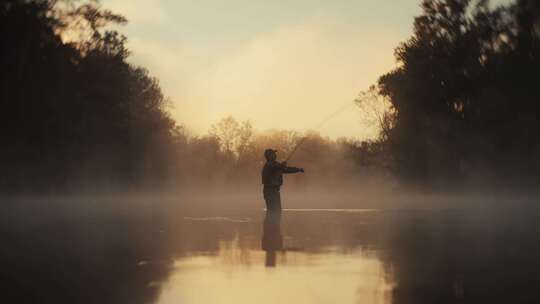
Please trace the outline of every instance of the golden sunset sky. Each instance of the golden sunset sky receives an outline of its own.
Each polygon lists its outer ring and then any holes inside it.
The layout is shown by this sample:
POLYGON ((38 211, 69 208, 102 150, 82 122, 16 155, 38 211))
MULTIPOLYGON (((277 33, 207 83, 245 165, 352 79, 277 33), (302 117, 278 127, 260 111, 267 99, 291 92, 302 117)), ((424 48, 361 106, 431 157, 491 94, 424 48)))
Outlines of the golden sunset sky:
MULTIPOLYGON (((102 0, 103 6, 127 17, 130 23, 119 30, 128 37, 128 45, 132 53, 131 62, 144 66, 159 79, 164 92, 173 102, 172 116, 180 123, 185 125, 195 134, 205 134, 211 124, 230 114, 240 120, 250 120, 258 130, 275 129, 292 129, 303 131, 312 128, 331 113, 348 103, 352 102, 359 92, 374 84, 379 76, 391 70, 396 64, 393 56, 394 48, 411 35, 414 16, 421 12, 418 0, 240 0, 102 0)), ((361 114, 357 108, 351 108, 332 119, 319 130, 323 135, 335 138, 344 136, 361 139, 374 136, 375 130, 362 123, 361 114)))

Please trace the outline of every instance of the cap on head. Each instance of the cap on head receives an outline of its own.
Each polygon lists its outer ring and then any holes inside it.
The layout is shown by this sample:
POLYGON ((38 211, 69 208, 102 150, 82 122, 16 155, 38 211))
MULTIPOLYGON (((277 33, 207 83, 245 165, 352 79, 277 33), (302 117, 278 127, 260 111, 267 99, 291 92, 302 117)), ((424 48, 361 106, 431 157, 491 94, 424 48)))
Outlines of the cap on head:
POLYGON ((267 149, 264 151, 264 155, 267 160, 269 160, 273 158, 275 158, 275 157, 277 150, 271 149, 267 149))

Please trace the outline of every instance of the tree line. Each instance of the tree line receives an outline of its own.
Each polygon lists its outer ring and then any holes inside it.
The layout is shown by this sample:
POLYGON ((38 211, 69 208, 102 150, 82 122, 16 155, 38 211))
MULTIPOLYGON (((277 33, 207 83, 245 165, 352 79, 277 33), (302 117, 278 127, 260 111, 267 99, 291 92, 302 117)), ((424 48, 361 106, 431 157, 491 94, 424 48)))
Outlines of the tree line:
POLYGON ((540 43, 540 3, 533 0, 518 0, 508 5, 493 7, 488 0, 422 0, 422 15, 415 18, 413 35, 395 49, 397 68, 382 76, 372 88, 360 94, 356 102, 366 117, 380 128, 380 138, 363 142, 346 139, 330 140, 313 131, 301 133, 289 130, 256 131, 250 122, 227 117, 213 125, 207 134, 200 136, 190 134, 185 127, 172 119, 169 110, 170 101, 162 92, 158 80, 145 69, 127 62, 130 53, 126 45, 126 38, 110 26, 127 23, 126 18, 102 7, 96 1, 82 2, 42 0, 15 0, 0 2, 0 87, 1 112, 0 187, 1 192, 35 192, 104 187, 179 187, 204 183, 257 182, 264 148, 274 147, 287 156, 299 142, 304 142, 292 160, 303 164, 311 174, 306 178, 326 182, 354 183, 356 179, 391 175, 403 181, 424 184, 462 184, 489 179, 502 182, 533 183, 540 171, 540 91, 536 88, 540 43))
POLYGON ((295 157, 296 161, 312 162, 311 170, 321 178, 334 174, 341 163, 341 172, 353 173, 350 163, 368 164, 367 158, 374 157, 376 143, 359 143, 343 140, 339 142, 324 138, 314 132, 306 134, 290 131, 255 132, 251 124, 228 117, 216 123, 206 135, 194 136, 171 118, 169 111, 170 102, 164 95, 157 80, 145 69, 126 62, 130 54, 126 46, 126 37, 112 29, 111 25, 127 23, 125 18, 102 7, 95 1, 83 2, 32 0, 20 0, 0 3, 0 26, 1 94, 2 108, 0 112, 2 148, 0 152, 0 163, 3 173, 0 179, 0 189, 5 193, 64 191, 68 189, 83 190, 152 187, 175 187, 202 184, 220 184, 233 181, 260 182, 258 177, 264 148, 275 147, 284 154, 289 153, 301 138, 308 137, 295 157))
POLYGON ((0 137, 2 141, 0 159, 2 171, 0 186, 4 191, 38 191, 64 187, 76 181, 90 180, 113 184, 135 181, 140 175, 159 177, 168 165, 167 147, 173 144, 177 127, 167 111, 168 100, 164 96, 156 79, 145 69, 125 62, 130 54, 126 47, 126 37, 107 29, 109 25, 126 23, 126 18, 100 7, 95 1, 79 4, 70 1, 19 0, 0 2, 0 58, 1 62, 0 93, 2 103, 0 137))
POLYGON ((534 185, 540 171, 540 92, 538 88, 538 72, 540 68, 540 2, 535 0, 517 0, 507 5, 494 7, 488 0, 425 0, 420 3, 424 12, 414 20, 414 35, 394 49, 398 67, 379 79, 374 90, 391 103, 391 109, 382 125, 386 126, 385 141, 393 159, 394 172, 403 180, 421 183, 444 185, 450 183, 461 185, 472 182, 481 183, 488 181, 500 185, 514 184, 528 186, 534 185))

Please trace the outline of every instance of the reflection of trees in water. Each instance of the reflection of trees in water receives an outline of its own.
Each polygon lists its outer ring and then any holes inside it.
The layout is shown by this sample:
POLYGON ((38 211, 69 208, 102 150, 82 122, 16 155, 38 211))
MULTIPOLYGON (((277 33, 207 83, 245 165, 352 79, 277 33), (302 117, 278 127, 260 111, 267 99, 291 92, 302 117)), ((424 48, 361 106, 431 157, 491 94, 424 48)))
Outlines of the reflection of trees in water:
MULTIPOLYGON (((224 221, 185 221, 181 210, 177 214, 166 208, 157 208, 153 205, 142 205, 132 201, 127 202, 112 200, 84 202, 75 200, 64 203, 52 202, 44 205, 26 200, 19 205, 5 203, 0 213, 0 239, 3 245, 0 255, 0 282, 2 286, 2 299, 8 303, 153 303, 161 292, 161 284, 168 279, 173 270, 173 261, 186 255, 199 254, 218 255, 224 244, 231 244, 242 230, 241 236, 252 235, 254 243, 259 241, 258 229, 245 223, 235 223, 224 221)), ((240 248, 248 247, 244 236, 236 245, 240 248)))
POLYGON ((71 201, 64 205, 55 202, 48 205, 32 205, 31 210, 22 205, 0 211, 0 240, 4 244, 0 254, 0 281, 3 290, 2 299, 10 303, 152 303, 160 294, 161 284, 167 280, 172 272, 174 259, 194 254, 217 255, 226 250, 222 246, 236 246, 242 250, 255 247, 246 243, 246 235, 251 235, 253 243, 259 240, 258 229, 249 223, 220 221, 185 221, 181 212, 175 214, 165 209, 147 205, 142 206, 134 202, 107 201, 103 203, 71 201), (110 207, 116 204, 126 204, 125 207, 110 207))
POLYGON ((3 216, 0 226, 3 247, 0 254, 2 294, 2 299, 7 303, 151 303, 159 294, 159 284, 171 271, 170 255, 167 250, 166 236, 158 231, 150 219, 137 219, 131 216, 123 217, 109 215, 100 217, 90 216, 81 213, 63 214, 42 213, 38 219, 31 214, 12 216, 8 222, 3 216))
POLYGON ((476 220, 482 218, 481 214, 474 214, 477 218, 473 219, 471 215, 466 216, 462 213, 438 213, 434 212, 421 218, 401 220, 388 230, 380 256, 384 263, 388 279, 394 286, 392 293, 393 303, 399 304, 404 303, 537 303, 540 297, 535 288, 540 281, 538 274, 533 269, 540 267, 540 246, 535 242, 538 238, 538 225, 534 223, 534 218, 514 213, 506 218, 492 218, 482 221, 476 220))
MULTIPOLYGON (((534 291, 540 280, 536 272, 540 265, 540 246, 535 244, 540 230, 533 215, 517 211, 406 211, 363 213, 341 213, 329 212, 295 213, 285 212, 279 219, 268 217, 262 223, 257 221, 239 224, 212 222, 193 230, 205 229, 197 233, 212 238, 206 245, 239 237, 238 244, 253 250, 266 249, 266 265, 275 266, 276 254, 280 252, 276 244, 281 245, 282 237, 287 236, 287 247, 290 241, 307 253, 323 252, 331 247, 344 254, 359 250, 370 256, 375 255, 383 264, 386 281, 392 285, 392 303, 528 303, 539 298, 534 291), (262 237, 262 243, 253 242, 254 234, 262 237)), ((191 237, 194 242, 201 237, 196 235, 191 237)))
POLYGON ((251 216, 249 221, 233 221, 223 218, 204 220, 185 220, 182 212, 137 207, 134 211, 98 212, 79 207, 54 208, 34 206, 33 210, 13 209, 1 213, 0 228, 3 246, 0 256, 2 284, 5 298, 25 302, 120 303, 150 303, 160 294, 160 283, 166 281, 172 272, 172 260, 196 254, 224 257, 234 267, 252 263, 261 256, 249 256, 244 253, 267 249, 266 265, 275 265, 272 254, 279 253, 279 240, 282 234, 306 253, 323 252, 330 247, 338 249, 337 254, 346 254, 360 249, 367 254, 376 256, 383 262, 386 281, 393 286, 391 293, 394 303, 531 303, 538 299, 535 289, 540 280, 536 271, 540 265, 539 227, 533 215, 524 212, 446 211, 384 212, 354 214, 325 212, 313 213, 284 213, 280 220, 263 220, 260 213, 251 216), (265 238, 272 241, 265 245, 265 238), (37 211, 41 217, 33 217, 37 211))

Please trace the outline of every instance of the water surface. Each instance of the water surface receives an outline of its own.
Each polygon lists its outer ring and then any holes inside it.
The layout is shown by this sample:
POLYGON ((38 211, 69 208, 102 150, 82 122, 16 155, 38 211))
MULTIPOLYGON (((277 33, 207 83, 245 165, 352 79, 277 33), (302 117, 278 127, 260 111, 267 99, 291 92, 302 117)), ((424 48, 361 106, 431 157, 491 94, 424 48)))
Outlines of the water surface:
POLYGON ((540 301, 536 288, 540 282, 538 270, 540 266, 539 226, 535 212, 513 208, 490 208, 430 210, 328 209, 300 209, 284 210, 281 216, 269 218, 264 211, 256 208, 239 210, 232 208, 183 208, 181 202, 162 203, 150 200, 142 202, 96 202, 89 199, 83 202, 65 202, 16 203, 3 205, 0 228, 3 248, 0 253, 1 279, 5 299, 15 303, 304 303, 532 303, 540 301))

